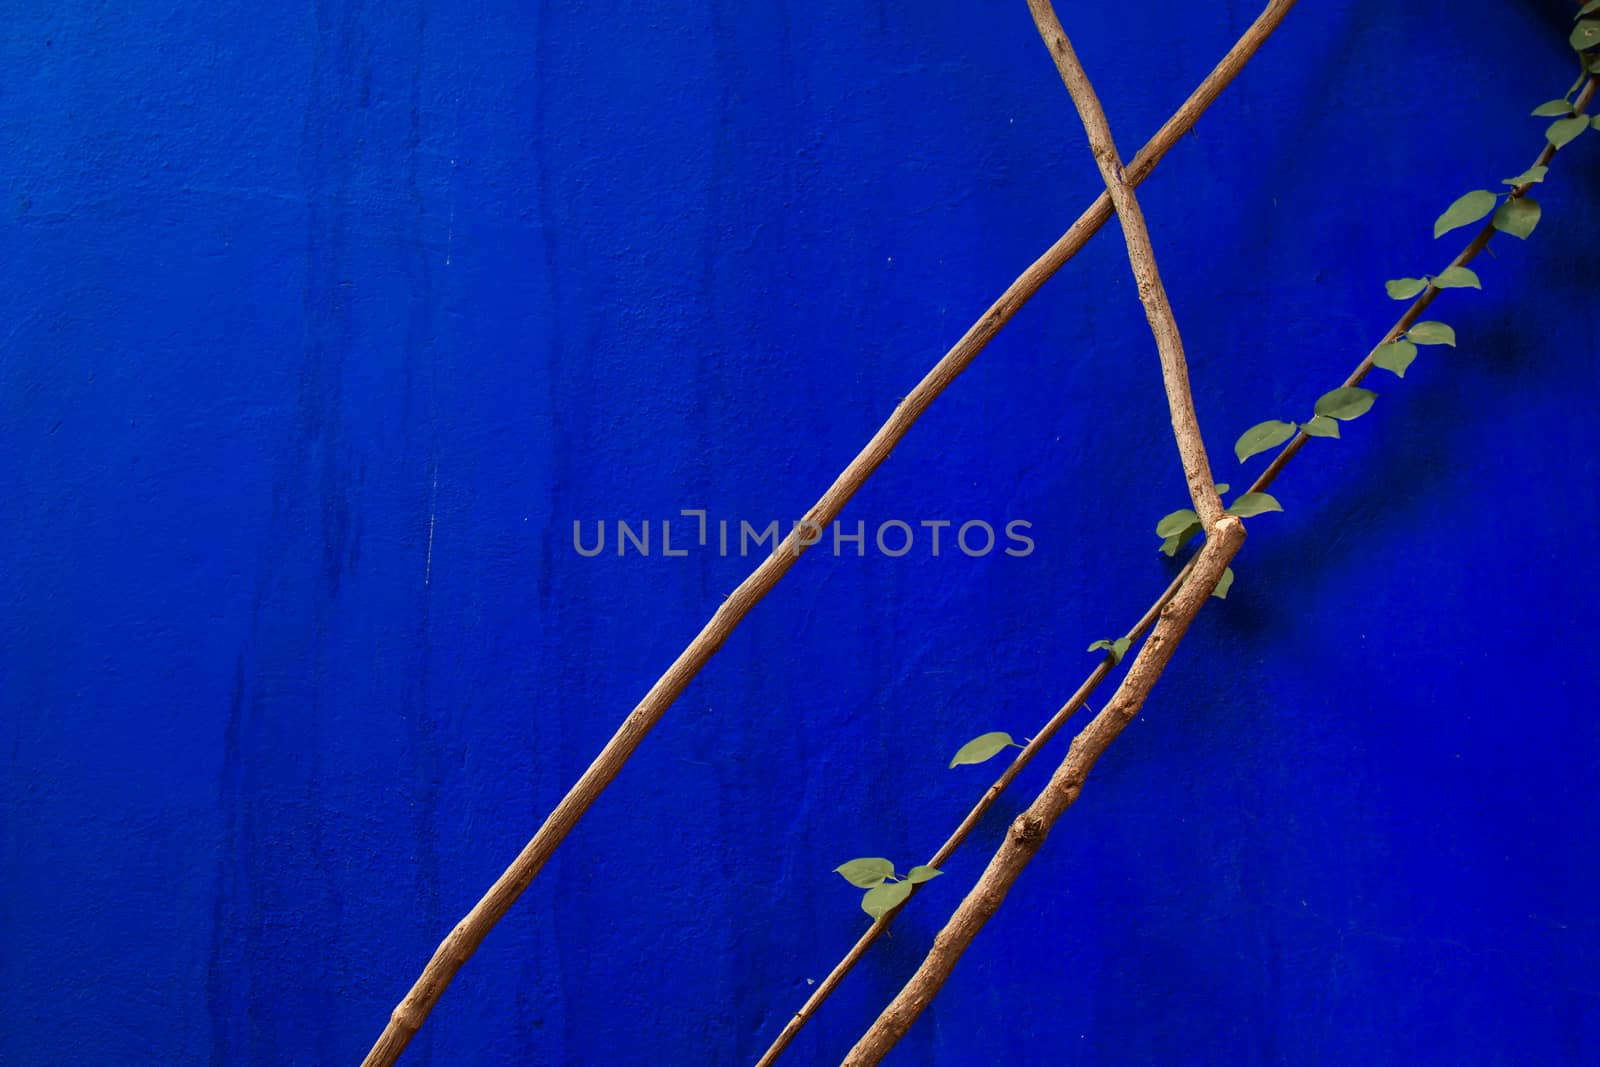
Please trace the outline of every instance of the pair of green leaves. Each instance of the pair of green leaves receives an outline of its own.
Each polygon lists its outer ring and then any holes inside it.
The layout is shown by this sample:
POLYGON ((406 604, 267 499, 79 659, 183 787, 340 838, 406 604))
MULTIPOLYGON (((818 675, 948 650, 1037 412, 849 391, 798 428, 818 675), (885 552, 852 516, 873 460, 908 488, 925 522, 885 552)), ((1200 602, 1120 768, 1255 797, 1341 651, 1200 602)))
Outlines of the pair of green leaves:
POLYGON ((1431 286, 1437 289, 1466 288, 1482 289, 1481 281, 1474 271, 1462 266, 1453 266, 1437 275, 1418 278, 1402 278, 1385 281, 1386 292, 1393 300, 1410 300, 1431 286))
POLYGON ((1418 345, 1447 345, 1455 347, 1456 337, 1452 328, 1442 322, 1428 321, 1414 324, 1409 331, 1397 340, 1380 345, 1372 354, 1373 364, 1402 378, 1416 357, 1418 345))
MULTIPOLYGON (((1533 117, 1557 117, 1546 131, 1547 140, 1558 149, 1569 143, 1592 125, 1600 126, 1596 121, 1600 116, 1591 116, 1578 113, 1573 103, 1567 98, 1547 101, 1531 112, 1533 117)), ((1586 79, 1580 78, 1574 89, 1586 79)))
POLYGON ((1102 650, 1106 652, 1112 666, 1118 665, 1131 646, 1132 639, 1128 637, 1113 639, 1104 639, 1096 641, 1089 646, 1087 650, 1092 652, 1102 650))
POLYGON ((924 865, 914 866, 903 876, 896 876, 893 861, 880 857, 866 857, 852 860, 833 869, 853 885, 867 890, 861 901, 862 909, 876 921, 905 901, 910 895, 914 886, 928 881, 942 874, 937 868, 924 865))
MULTIPOLYGON (((1492 224, 1497 231, 1522 239, 1531 235, 1541 218, 1542 210, 1537 201, 1525 195, 1511 195, 1496 208, 1499 195, 1486 190, 1477 190, 1458 199, 1435 223, 1434 234, 1436 238, 1450 231, 1477 221, 1493 211, 1492 224)), ((1542 181, 1547 167, 1533 167, 1514 178, 1504 180, 1505 184, 1516 186, 1542 181)), ((1581 123, 1586 127, 1589 120, 1580 118, 1581 123)), ((1422 291, 1420 286, 1413 293, 1422 291)))
MULTIPOLYGON (((1163 538, 1162 553, 1170 558, 1185 544, 1204 528, 1198 516, 1192 509, 1180 509, 1163 517, 1157 524, 1156 534, 1163 538)), ((1265 492, 1246 492, 1225 509, 1227 514, 1242 518, 1250 518, 1261 514, 1283 510, 1277 499, 1265 492)), ((1219 494, 1226 492, 1229 487, 1224 484, 1216 486, 1219 494)))
MULTIPOLYGON (((1541 210, 1537 202, 1526 196, 1509 195, 1503 204, 1499 202, 1500 195, 1488 190, 1474 190, 1457 199, 1434 223, 1435 238, 1458 228, 1474 223, 1493 212, 1492 223, 1496 230, 1523 239, 1531 234, 1539 221, 1541 210)), ((1543 179, 1544 168, 1535 167, 1514 179, 1507 179, 1506 184, 1518 186, 1543 179), (1538 177, 1532 177, 1534 170, 1539 172, 1538 177)), ((1561 120, 1552 125, 1552 131, 1563 122, 1569 120, 1561 120)), ((1421 292, 1423 286, 1418 286, 1411 295, 1421 292)), ((1579 119, 1582 125, 1587 127, 1588 119, 1579 119)), ((1416 279, 1400 279, 1399 281, 1416 281, 1416 279)), ((1574 131, 1566 140, 1577 135, 1574 131)), ((1396 296, 1400 300, 1408 297, 1396 296)))
MULTIPOLYGON (((1269 420, 1251 427, 1236 441, 1235 452, 1241 463, 1258 454, 1278 447, 1300 432, 1312 437, 1339 437, 1338 422, 1354 420, 1372 408, 1376 396, 1375 392, 1357 387, 1342 387, 1326 393, 1315 402, 1313 419, 1303 424, 1278 420, 1269 420)), ((1267 496, 1267 494, 1247 494, 1240 502, 1251 496, 1267 496)))

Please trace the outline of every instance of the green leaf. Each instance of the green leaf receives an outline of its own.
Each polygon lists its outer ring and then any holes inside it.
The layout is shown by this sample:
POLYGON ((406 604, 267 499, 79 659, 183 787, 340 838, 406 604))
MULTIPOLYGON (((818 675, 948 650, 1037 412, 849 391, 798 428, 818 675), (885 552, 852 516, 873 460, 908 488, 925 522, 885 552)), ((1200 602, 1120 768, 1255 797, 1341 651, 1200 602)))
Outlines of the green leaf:
POLYGON ((965 744, 956 752, 949 765, 950 769, 960 765, 984 763, 1005 748, 1015 744, 1010 734, 1003 732, 991 732, 980 735, 965 744))
POLYGON ((1227 509, 1227 513, 1242 518, 1248 518, 1268 512, 1278 512, 1283 510, 1280 503, 1269 494, 1262 492, 1245 493, 1227 509))
POLYGON ((1548 171, 1548 165, 1539 165, 1532 167, 1511 179, 1503 180, 1503 184, 1514 186, 1543 182, 1548 171))
POLYGON ((1432 279, 1432 283, 1436 288, 1443 289, 1466 287, 1482 290, 1481 281, 1474 271, 1462 266, 1455 266, 1447 269, 1432 279))
POLYGON ((1105 650, 1110 657, 1113 666, 1119 663, 1131 645, 1131 638, 1124 637, 1115 640, 1107 639, 1096 641, 1088 647, 1088 651, 1105 650))
POLYGON ((1214 486, 1215 491, 1220 495, 1227 493, 1231 489, 1229 483, 1219 483, 1214 486))
POLYGON ((911 894, 913 887, 909 881, 880 884, 868 890, 861 902, 862 909, 875 921, 905 901, 911 894))
POLYGON ((1593 117, 1592 124, 1596 129, 1600 129, 1600 114, 1597 114, 1593 117))
POLYGON ((1211 595, 1217 598, 1225 600, 1234 580, 1234 573, 1229 566, 1221 576, 1211 595))
POLYGON ((839 866, 833 870, 841 874, 850 884, 862 888, 869 888, 877 885, 893 874, 894 870, 892 862, 879 856, 855 859, 839 866))
POLYGON ((1589 128, 1590 120, 1588 116, 1571 116, 1573 117, 1559 119, 1549 125, 1546 135, 1549 143, 1559 149, 1570 142, 1583 132, 1589 128))
POLYGON ((931 866, 923 865, 913 866, 908 872, 905 881, 914 885, 924 883, 945 873, 940 870, 931 866))
POLYGON ((1162 518, 1158 523, 1156 530, 1157 535, 1164 538, 1176 534, 1190 525, 1198 522, 1198 515, 1192 509, 1180 509, 1162 518))
POLYGON ((1577 13, 1575 17, 1580 17, 1600 9, 1600 0, 1590 0, 1590 2, 1582 6, 1577 13))
POLYGON ((1309 421, 1301 425, 1300 429, 1309 436, 1315 437, 1340 438, 1338 423, 1334 420, 1322 415, 1316 415, 1309 421))
POLYGON ((1428 278, 1401 278, 1385 281, 1385 288, 1389 297, 1396 300, 1406 300, 1414 297, 1425 290, 1428 285, 1428 278))
MULTIPOLYGON (((1296 430, 1295 424, 1278 420, 1270 420, 1258 424, 1245 431, 1236 442, 1234 449, 1241 464, 1252 456, 1279 446, 1295 434, 1296 430)), ((1194 517, 1193 511, 1184 513, 1194 517)), ((1163 535, 1174 532, 1168 529, 1163 535)), ((1158 527, 1158 533, 1162 532, 1158 527)))
POLYGON ((1570 35, 1569 42, 1574 49, 1582 51, 1600 43, 1600 20, 1586 20, 1579 22, 1570 35))
POLYGON ((1493 210, 1497 201, 1497 194, 1487 190, 1475 190, 1459 198, 1435 221, 1433 234, 1435 239, 1454 229, 1470 224, 1487 215, 1493 210))
POLYGON ((1531 112, 1532 117, 1566 116, 1572 112, 1572 105, 1570 101, 1564 98, 1546 102, 1531 112))
POLYGON ((1452 347, 1456 346, 1456 337, 1453 328, 1442 322, 1430 320, 1414 324, 1407 332, 1406 336, 1416 344, 1427 345, 1445 344, 1452 347))
POLYGON ((1409 341, 1401 340, 1381 345, 1373 354, 1373 361, 1376 366, 1389 371, 1402 379, 1406 371, 1417 356, 1417 346, 1409 341))
POLYGON ((1201 531, 1203 525, 1196 521, 1181 531, 1166 538, 1161 547, 1162 553, 1170 558, 1196 534, 1201 531))
POLYGON ((1511 198, 1496 211, 1493 221, 1496 230, 1525 240, 1533 231, 1539 222, 1541 211, 1539 204, 1530 197, 1511 198))
POLYGON ((1341 387, 1326 393, 1317 400, 1314 408, 1315 414, 1342 421, 1352 420, 1364 414, 1372 407, 1376 396, 1375 392, 1357 387, 1341 387))

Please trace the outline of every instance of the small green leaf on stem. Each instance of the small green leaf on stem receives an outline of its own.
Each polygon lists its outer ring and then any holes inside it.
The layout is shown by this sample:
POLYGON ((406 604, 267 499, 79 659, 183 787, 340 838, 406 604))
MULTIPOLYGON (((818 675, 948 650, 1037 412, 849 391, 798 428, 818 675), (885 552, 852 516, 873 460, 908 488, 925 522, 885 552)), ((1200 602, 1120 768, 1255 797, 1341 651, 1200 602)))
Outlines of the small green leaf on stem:
POLYGON ((1428 284, 1428 278, 1401 278, 1385 281, 1385 288, 1389 297, 1396 300, 1406 300, 1414 297, 1425 290, 1428 284))
POLYGON ((1546 137, 1549 143, 1559 149, 1567 144, 1589 128, 1589 116, 1573 116, 1568 118, 1559 119, 1548 126, 1546 137))
POLYGON ((1510 179, 1503 180, 1503 184, 1515 186, 1538 183, 1544 181, 1548 171, 1548 165, 1537 165, 1510 179))
POLYGON ((1211 595, 1217 598, 1225 600, 1234 580, 1234 571, 1229 567, 1224 570, 1211 595))
POLYGON ((868 857, 855 859, 839 866, 833 870, 840 874, 851 884, 860 888, 870 888, 881 883, 893 874, 893 863, 887 859, 879 857, 868 857))
POLYGON ((1542 104, 1531 112, 1532 117, 1542 117, 1565 116, 1570 114, 1572 110, 1572 103, 1567 99, 1552 100, 1542 104))
POLYGON ((1475 272, 1463 266, 1453 266, 1440 273, 1432 279, 1432 283, 1436 288, 1443 289, 1467 287, 1482 290, 1482 284, 1475 272))
POLYGON ((1575 17, 1580 17, 1600 9, 1600 0, 1591 0, 1580 8, 1575 17))
POLYGON ((1203 525, 1196 521, 1179 532, 1164 539, 1161 548, 1162 553, 1170 558, 1175 556, 1176 552, 1196 534, 1201 531, 1203 525))
POLYGON ((1456 346, 1456 337, 1453 328, 1442 322, 1430 320, 1414 324, 1407 332, 1407 337, 1416 344, 1427 345, 1448 345, 1452 347, 1456 346))
POLYGON ((1248 518, 1268 512, 1279 512, 1283 510, 1281 504, 1272 495, 1262 492, 1245 493, 1227 509, 1227 513, 1242 518, 1248 518))
POLYGON ((1582 51, 1600 44, 1600 20, 1590 20, 1586 19, 1579 22, 1570 35, 1569 42, 1575 50, 1582 51))
POLYGON ((1131 638, 1124 637, 1117 639, 1103 639, 1095 642, 1088 647, 1088 651, 1103 650, 1107 652, 1113 666, 1117 665, 1131 646, 1131 638))
POLYGON ((924 883, 945 873, 935 867, 924 865, 919 865, 911 868, 907 873, 905 881, 914 885, 924 883))
POLYGON ((864 894, 861 904, 862 909, 875 921, 881 919, 885 914, 901 904, 910 896, 913 886, 908 880, 877 885, 864 894))
MULTIPOLYGON (((1252 456, 1277 447, 1294 435, 1296 428, 1293 423, 1276 420, 1270 420, 1255 425, 1243 433, 1235 444, 1235 452, 1241 464, 1252 456)), ((1173 530, 1162 531, 1158 526, 1158 532, 1164 536, 1177 531, 1173 530)), ((1188 511, 1174 514, 1182 514, 1194 518, 1194 512, 1188 511)))
POLYGON ((1539 222, 1541 211, 1539 204, 1531 198, 1525 196, 1510 199, 1497 210, 1493 219, 1493 224, 1497 230, 1521 239, 1526 239, 1533 231, 1539 222))
POLYGON ((1487 215, 1493 210, 1498 199, 1497 194, 1487 190, 1475 190, 1460 197, 1436 220, 1433 231, 1435 239, 1454 229, 1470 224, 1487 215))
POLYGON ((1343 421, 1352 420, 1366 413, 1373 405, 1376 396, 1375 392, 1357 387, 1341 387, 1326 393, 1317 400, 1314 409, 1317 415, 1343 421))
POLYGON ((1337 422, 1329 417, 1321 415, 1316 415, 1309 421, 1301 425, 1300 429, 1309 436, 1339 439, 1340 435, 1337 422))
POLYGON ((956 753, 949 764, 950 768, 962 765, 983 763, 1007 747, 1015 744, 1010 734, 1003 732, 990 732, 979 736, 964 744, 956 753))
POLYGON ((1381 345, 1373 352, 1374 365, 1389 371, 1402 379, 1406 371, 1417 356, 1417 346, 1409 341, 1402 340, 1381 345))
POLYGON ((1165 538, 1181 531, 1190 525, 1198 523, 1198 516, 1192 509, 1180 509, 1162 518, 1158 523, 1156 530, 1157 536, 1165 538))
POLYGON ((1215 491, 1220 495, 1225 494, 1230 490, 1231 486, 1227 483, 1217 483, 1214 487, 1215 491))

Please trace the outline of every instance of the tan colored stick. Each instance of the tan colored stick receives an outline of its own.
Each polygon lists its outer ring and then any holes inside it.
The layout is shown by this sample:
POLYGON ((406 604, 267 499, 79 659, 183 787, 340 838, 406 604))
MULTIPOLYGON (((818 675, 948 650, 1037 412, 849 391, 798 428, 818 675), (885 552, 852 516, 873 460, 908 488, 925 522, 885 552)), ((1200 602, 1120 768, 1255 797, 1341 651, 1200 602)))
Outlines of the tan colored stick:
MULTIPOLYGON (((776 550, 741 583, 627 717, 611 739, 507 869, 441 943, 364 1060, 363 1067, 382 1067, 395 1063, 458 970, 534 878, 561 841, 620 770, 640 742, 753 607, 775 586, 802 552, 817 539, 939 394, 957 377, 1028 299, 1108 221, 1112 213, 1110 197, 1103 192, 1053 245, 1018 277, 944 357, 930 370, 776 550)), ((1296 1, 1274 0, 1224 59, 1127 167, 1127 179, 1133 186, 1141 182, 1226 87, 1296 1)))
POLYGON ((1142 707, 1185 633, 1243 542, 1246 533, 1242 521, 1226 514, 1216 491, 1194 408, 1178 329, 1160 278, 1153 250, 1136 196, 1127 184, 1109 126, 1089 80, 1048 0, 1027 0, 1035 23, 1073 100, 1124 232, 1130 265, 1157 345, 1176 441, 1195 506, 1207 533, 1192 573, 1161 611, 1158 621, 1108 705, 1077 736, 1049 782, 1026 811, 1015 820, 988 867, 939 934, 920 967, 847 1055, 843 1067, 874 1067, 901 1038, 941 987, 982 926, 995 914, 1012 884, 1037 852, 1057 819, 1074 803, 1093 764, 1142 707))
POLYGON ((1037 26, 1074 103, 1124 234, 1129 262, 1158 352, 1174 436, 1194 505, 1204 527, 1209 530, 1223 517, 1224 508, 1214 483, 1194 407, 1182 341, 1155 259, 1153 247, 1139 202, 1127 178, 1108 123, 1096 94, 1048 0, 1027 0, 1037 26))

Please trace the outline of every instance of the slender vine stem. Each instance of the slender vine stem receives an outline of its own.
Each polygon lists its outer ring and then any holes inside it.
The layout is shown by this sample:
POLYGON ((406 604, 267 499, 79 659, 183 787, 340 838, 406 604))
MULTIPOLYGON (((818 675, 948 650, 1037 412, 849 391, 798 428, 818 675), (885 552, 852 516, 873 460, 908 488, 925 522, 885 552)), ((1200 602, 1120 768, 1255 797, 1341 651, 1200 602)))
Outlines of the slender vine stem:
MULTIPOLYGON (((363 1067, 385 1067, 396 1062, 460 968, 531 883, 555 849, 614 778, 651 729, 748 614, 827 527, 938 396, 1056 271, 1077 253, 1112 215, 1111 197, 1103 192, 1052 246, 1023 272, 918 383, 812 508, 763 562, 735 589, 625 719, 609 741, 504 872, 439 945, 363 1061, 363 1067)), ((1126 168, 1128 184, 1139 185, 1220 94, 1294 4, 1295 0, 1273 0, 1245 35, 1126 168)))
MULTIPOLYGON (((845 1067, 862 1067, 880 1062, 939 990, 982 925, 995 913, 1009 888, 1038 849, 1053 822, 1076 801, 1090 768, 1131 717, 1131 712, 1116 714, 1124 697, 1141 701, 1148 688, 1126 694, 1130 683, 1152 645, 1163 638, 1162 625, 1174 614, 1193 618, 1188 605, 1205 599, 1190 592, 1194 585, 1209 590, 1215 585, 1212 537, 1186 565, 1128 636, 1137 637, 1153 618, 1160 620, 1112 701, 1075 737, 1063 762, 1036 800, 1016 821, 982 877, 937 936, 923 964, 845 1058, 845 1067), (1186 582, 1191 574, 1199 575, 1195 583, 1186 582)), ((1345 387, 1358 385, 1374 367, 1373 355, 1380 346, 1406 333, 1442 290, 1430 284, 1346 379, 1345 387)), ((1285 444, 1248 491, 1259 492, 1270 486, 1310 437, 1301 432, 1285 444)), ((1481 253, 1497 231, 1491 220, 1448 266, 1463 266, 1481 253)), ((1070 701, 1080 705, 1109 673, 1109 663, 1100 664, 1070 701)), ((1574 101, 1573 114, 1583 115, 1600 85, 1600 78, 1590 77, 1574 101)), ((995 785, 1001 789, 1015 778, 1016 764, 1033 755, 1025 750, 995 785)), ((1547 165, 1558 149, 1547 143, 1533 166, 1547 165)), ((1531 184, 1515 186, 1509 196, 1517 199, 1527 194, 1531 184)), ((986 809, 998 792, 993 786, 980 803, 986 809)), ((1050 5, 1042 0, 1028 0, 1033 10, 1050 5)), ((1169 656, 1174 638, 1166 641, 1165 654, 1169 656)))
MULTIPOLYGON (((1442 290, 1431 284, 1416 298, 1401 317, 1343 382, 1344 388, 1359 385, 1374 368, 1374 355, 1379 347, 1398 338, 1414 325, 1442 290)), ((1263 490, 1272 483, 1287 464, 1311 438, 1302 430, 1284 444, 1248 491, 1255 492, 1263 490)), ((1464 249, 1445 268, 1467 265, 1482 252, 1497 231, 1492 219, 1484 225, 1464 249)), ((1584 115, 1600 84, 1600 78, 1589 76, 1573 103, 1573 114, 1584 115)), ((1547 143, 1532 166, 1547 166, 1558 150, 1553 144, 1547 143)), ((1512 187, 1507 199, 1521 199, 1532 187, 1531 182, 1512 187)))

